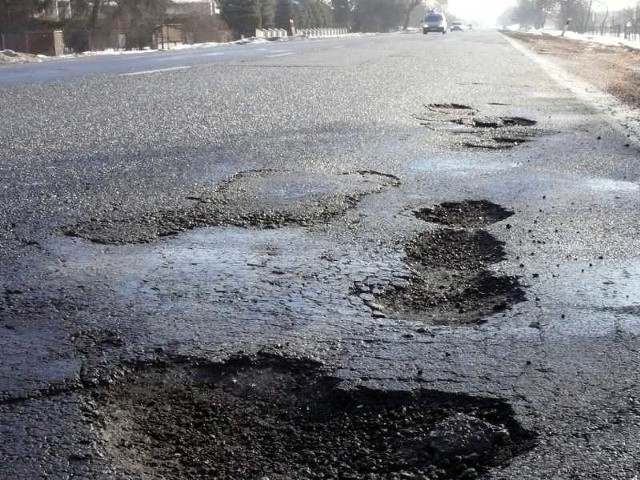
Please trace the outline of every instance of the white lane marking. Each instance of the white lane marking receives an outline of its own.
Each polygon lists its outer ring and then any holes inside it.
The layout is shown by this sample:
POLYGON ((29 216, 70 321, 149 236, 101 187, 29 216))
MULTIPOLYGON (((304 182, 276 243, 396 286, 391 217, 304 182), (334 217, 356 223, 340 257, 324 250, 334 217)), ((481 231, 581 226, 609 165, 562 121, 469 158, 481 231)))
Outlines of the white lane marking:
POLYGON ((119 75, 121 76, 133 76, 150 74, 163 72, 183 70, 193 68, 190 66, 183 66, 179 67, 172 67, 168 68, 151 70, 135 72, 125 73, 119 75))
POLYGON ((268 55, 264 58, 272 58, 285 56, 292 55, 295 53, 293 52, 283 52, 285 53, 281 53, 270 55, 268 55))
POLYGON ((225 54, 222 52, 216 52, 212 53, 202 54, 202 56, 217 56, 225 54))

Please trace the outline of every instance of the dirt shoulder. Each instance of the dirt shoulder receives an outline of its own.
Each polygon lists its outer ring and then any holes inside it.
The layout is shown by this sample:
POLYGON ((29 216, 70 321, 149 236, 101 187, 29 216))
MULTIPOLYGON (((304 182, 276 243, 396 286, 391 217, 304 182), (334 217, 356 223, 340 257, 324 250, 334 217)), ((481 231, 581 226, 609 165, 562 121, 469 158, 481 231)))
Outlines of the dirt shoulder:
POLYGON ((598 88, 615 96, 622 101, 634 107, 640 107, 640 50, 621 46, 610 46, 547 35, 536 35, 518 32, 502 32, 506 35, 527 45, 540 55, 550 56, 570 73, 584 79, 598 88))

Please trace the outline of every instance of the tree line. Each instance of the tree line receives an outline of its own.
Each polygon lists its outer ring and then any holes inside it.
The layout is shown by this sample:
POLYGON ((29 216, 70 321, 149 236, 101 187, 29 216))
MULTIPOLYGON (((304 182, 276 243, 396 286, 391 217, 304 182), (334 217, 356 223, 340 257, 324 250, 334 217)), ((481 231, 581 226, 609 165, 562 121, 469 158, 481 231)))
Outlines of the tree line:
MULTIPOLYGON (((280 28, 289 29, 291 19, 297 28, 348 27, 351 31, 368 32, 385 32, 409 27, 411 15, 421 15, 426 7, 438 8, 446 4, 445 0, 405 0, 219 0, 220 14, 215 23, 218 28, 226 28, 238 36, 252 36, 257 28, 280 28)), ((139 37, 141 44, 157 26, 171 20, 166 13, 171 0, 70 0, 72 16, 58 23, 63 27, 93 31, 125 33, 128 37, 139 37)), ((0 31, 24 30, 47 22, 42 14, 54 6, 54 0, 0 0, 0 31)))
MULTIPOLYGON (((515 24, 540 29, 546 26, 553 26, 559 29, 569 26, 574 30, 581 32, 598 27, 597 22, 605 22, 616 16, 611 11, 603 12, 599 0, 518 0, 515 6, 506 10, 500 18, 500 23, 505 26, 515 24), (599 10, 596 15, 595 8, 599 10)), ((632 21, 637 22, 640 15, 640 0, 638 0, 635 8, 629 8, 617 13, 620 22, 632 21)))

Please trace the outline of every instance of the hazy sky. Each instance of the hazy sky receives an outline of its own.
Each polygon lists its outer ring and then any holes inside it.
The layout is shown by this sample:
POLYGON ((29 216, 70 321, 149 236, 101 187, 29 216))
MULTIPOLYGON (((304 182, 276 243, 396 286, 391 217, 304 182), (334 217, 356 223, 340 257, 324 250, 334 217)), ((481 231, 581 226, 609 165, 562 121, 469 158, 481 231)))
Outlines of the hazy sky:
POLYGON ((515 3, 513 0, 449 0, 449 5, 448 10, 452 13, 462 18, 467 21, 474 21, 491 26, 496 23, 497 17, 509 7, 515 3))
MULTIPOLYGON (((507 8, 515 3, 515 0, 449 0, 449 11, 453 13, 467 21, 475 21, 480 22, 488 26, 493 26, 496 22, 497 17, 507 8)), ((622 8, 636 4, 634 0, 594 0, 594 7, 598 9, 606 8, 607 4, 612 9, 622 8)))

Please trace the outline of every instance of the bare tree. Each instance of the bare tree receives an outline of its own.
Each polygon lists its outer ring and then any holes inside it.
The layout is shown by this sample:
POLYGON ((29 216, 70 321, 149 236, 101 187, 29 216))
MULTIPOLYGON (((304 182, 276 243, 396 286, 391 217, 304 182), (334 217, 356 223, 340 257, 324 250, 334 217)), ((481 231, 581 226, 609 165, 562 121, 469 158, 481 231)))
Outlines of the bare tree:
POLYGON ((53 0, 0 0, 0 25, 5 29, 12 29, 19 28, 27 23, 37 15, 43 12, 53 4, 53 0))
POLYGON ((407 31, 410 22, 411 14, 415 8, 422 4, 423 4, 424 0, 409 0, 407 3, 405 10, 405 17, 403 25, 403 30, 407 31))

